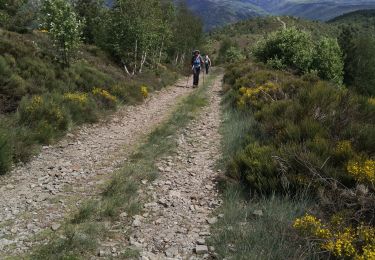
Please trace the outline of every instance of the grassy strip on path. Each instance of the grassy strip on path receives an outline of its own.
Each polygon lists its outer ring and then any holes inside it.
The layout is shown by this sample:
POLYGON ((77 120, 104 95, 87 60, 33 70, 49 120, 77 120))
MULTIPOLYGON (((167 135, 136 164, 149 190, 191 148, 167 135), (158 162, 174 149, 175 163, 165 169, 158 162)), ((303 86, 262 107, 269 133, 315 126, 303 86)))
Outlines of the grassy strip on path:
MULTIPOLYGON (((299 198, 293 199, 287 196, 281 196, 275 195, 270 197, 266 197, 251 195, 248 190, 239 182, 224 180, 221 186, 223 195, 223 204, 218 210, 218 214, 223 216, 212 228, 212 236, 210 243, 215 247, 219 259, 296 259, 313 258, 309 249, 303 241, 299 241, 295 235, 292 226, 293 220, 307 210, 310 204, 309 200, 299 198)), ((221 129, 222 135, 222 147, 223 159, 219 166, 225 172, 227 165, 237 152, 244 148, 246 144, 256 141, 257 136, 256 129, 256 123, 251 113, 245 113, 237 111, 230 106, 230 91, 224 98, 222 110, 223 110, 223 121, 221 129)))
MULTIPOLYGON (((67 220, 57 232, 50 232, 44 240, 49 241, 36 250, 28 257, 31 259, 80 259, 93 254, 100 244, 97 242, 111 236, 106 223, 120 219, 120 213, 127 212, 127 222, 130 226, 131 216, 140 212, 142 208, 137 193, 139 189, 140 181, 145 180, 152 181, 157 177, 158 173, 155 163, 163 156, 170 155, 175 149, 177 145, 176 140, 176 135, 180 129, 186 126, 188 122, 196 117, 201 108, 207 105, 207 89, 217 75, 213 74, 208 77, 203 87, 201 87, 184 99, 179 104, 169 119, 154 130, 149 136, 145 143, 141 145, 131 157, 129 161, 116 172, 109 184, 102 194, 100 198, 92 199, 84 203, 73 217, 67 220)), ((136 252, 128 251, 123 253, 122 257, 136 257, 136 252)))

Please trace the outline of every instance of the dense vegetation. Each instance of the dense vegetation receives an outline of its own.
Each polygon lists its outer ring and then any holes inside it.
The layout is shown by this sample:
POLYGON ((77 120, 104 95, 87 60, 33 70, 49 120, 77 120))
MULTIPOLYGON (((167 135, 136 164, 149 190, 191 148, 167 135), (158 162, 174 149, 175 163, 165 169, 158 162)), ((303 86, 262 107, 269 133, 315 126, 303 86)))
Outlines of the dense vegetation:
POLYGON ((185 57, 194 48, 200 45, 202 38, 202 24, 183 4, 176 6, 170 1, 146 0, 138 1, 116 0, 110 9, 99 0, 84 0, 70 1, 60 0, 28 1, 24 0, 14 1, 5 0, 0 3, 0 59, 0 174, 7 172, 13 163, 27 160, 35 152, 41 144, 48 144, 55 141, 75 125, 94 122, 116 109, 119 104, 130 104, 143 101, 151 90, 162 88, 176 79, 178 70, 183 67, 186 61, 185 57))
MULTIPOLYGON (((222 257, 232 256, 239 259, 262 258, 294 258, 373 259, 375 251, 375 231, 373 219, 375 206, 375 143, 374 128, 375 124, 374 85, 375 74, 371 72, 375 53, 371 36, 354 27, 331 27, 329 36, 318 37, 314 32, 285 24, 287 28, 274 31, 265 36, 253 35, 257 42, 244 49, 236 48, 248 58, 228 66, 225 81, 226 98, 224 104, 225 119, 223 124, 225 169, 229 181, 226 181, 225 202, 223 208, 224 217, 215 228, 214 245, 220 248, 219 253, 222 257), (233 180, 241 184, 243 188, 233 187, 233 180), (249 190, 252 196, 248 198, 249 190)), ((221 56, 230 42, 223 37, 218 51, 221 56)), ((246 30, 240 23, 238 31, 246 30)), ((273 24, 266 22, 267 29, 273 24)))

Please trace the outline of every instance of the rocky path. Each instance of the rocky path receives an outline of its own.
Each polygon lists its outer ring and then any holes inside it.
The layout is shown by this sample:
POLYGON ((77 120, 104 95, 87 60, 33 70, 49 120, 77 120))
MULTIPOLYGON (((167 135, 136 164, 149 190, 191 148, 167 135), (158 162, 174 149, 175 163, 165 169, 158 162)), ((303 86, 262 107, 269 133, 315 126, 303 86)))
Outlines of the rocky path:
POLYGON ((141 105, 133 107, 122 107, 110 120, 91 126, 85 126, 78 129, 56 145, 43 147, 43 151, 28 164, 16 167, 9 175, 0 178, 0 258, 5 255, 14 255, 25 251, 34 244, 29 239, 45 229, 57 230, 59 226, 58 222, 84 200, 97 194, 101 187, 118 165, 126 160, 126 155, 141 138, 149 133, 153 128, 167 117, 179 99, 189 93, 192 90, 177 86, 185 86, 186 79, 179 82, 173 87, 167 88, 153 95, 148 101, 141 105))
POLYGON ((150 199, 145 205, 144 215, 134 216, 133 228, 134 232, 130 239, 130 244, 140 249, 142 259, 207 259, 212 257, 214 249, 207 246, 205 239, 210 236, 209 225, 217 221, 216 217, 212 215, 213 210, 220 205, 215 180, 218 174, 215 168, 215 164, 220 157, 220 135, 218 131, 220 123, 220 101, 221 77, 217 77, 209 91, 209 106, 204 108, 199 118, 193 121, 179 133, 177 153, 158 162, 158 166, 161 176, 154 182, 144 187, 144 194, 150 199))

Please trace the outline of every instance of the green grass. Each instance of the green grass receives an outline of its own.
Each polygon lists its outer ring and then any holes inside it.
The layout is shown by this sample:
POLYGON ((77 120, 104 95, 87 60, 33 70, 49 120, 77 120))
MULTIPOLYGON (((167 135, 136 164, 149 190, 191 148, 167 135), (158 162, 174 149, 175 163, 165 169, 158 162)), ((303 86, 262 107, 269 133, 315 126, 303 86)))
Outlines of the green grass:
POLYGON ((232 259, 313 259, 314 257, 308 245, 305 241, 299 239, 292 227, 293 221, 298 217, 303 214, 310 205, 309 201, 305 199, 295 199, 285 196, 258 197, 254 196, 250 199, 248 195, 240 184, 233 184, 226 187, 223 196, 223 206, 219 209, 218 213, 224 215, 212 228, 213 235, 210 242, 216 249, 219 259, 227 258, 232 259), (258 210, 262 210, 263 216, 258 216, 253 213, 258 210))
MULTIPOLYGON (((67 220, 59 232, 45 238, 48 243, 36 249, 28 258, 33 259, 79 259, 84 258, 93 253, 98 246, 98 241, 107 237, 108 233, 105 227, 104 223, 118 219, 120 213, 125 212, 128 214, 128 223, 130 224, 131 216, 141 213, 142 207, 137 194, 141 180, 153 181, 158 175, 158 171, 155 163, 163 156, 171 155, 177 145, 176 140, 176 135, 180 129, 187 125, 189 121, 197 116, 201 108, 207 104, 207 89, 215 75, 211 75, 204 86, 198 89, 186 98, 181 101, 168 120, 162 124, 152 132, 144 143, 140 145, 129 161, 116 172, 100 198, 96 200, 92 199, 85 202, 78 210, 71 219, 67 220)), ((136 251, 130 249, 122 254, 122 258, 131 258, 138 254, 136 251)))
MULTIPOLYGON (((223 215, 212 228, 212 237, 209 242, 216 250, 219 259, 315 259, 308 243, 299 239, 292 227, 293 221, 304 213, 312 206, 313 202, 307 198, 298 196, 294 198, 284 195, 274 195, 265 197, 254 194, 246 188, 240 180, 236 180, 225 177, 221 183, 223 202, 217 213, 223 215), (257 216, 252 213, 257 210, 263 211, 263 216, 257 216)), ((245 113, 234 110, 230 103, 231 99, 229 91, 224 98, 222 105, 223 122, 221 127, 222 139, 222 149, 223 163, 217 165, 225 171, 232 158, 248 144, 255 141, 259 134, 257 130, 257 124, 251 113, 245 113)))

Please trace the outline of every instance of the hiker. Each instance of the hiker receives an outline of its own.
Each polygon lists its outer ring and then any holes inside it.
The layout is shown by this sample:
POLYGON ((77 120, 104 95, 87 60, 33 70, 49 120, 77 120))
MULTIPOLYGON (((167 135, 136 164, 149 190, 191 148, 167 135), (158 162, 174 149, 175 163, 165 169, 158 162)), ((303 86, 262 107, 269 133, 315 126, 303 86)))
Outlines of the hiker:
POLYGON ((209 72, 209 68, 212 66, 211 61, 211 60, 207 54, 205 57, 205 64, 206 74, 210 73, 209 72))
POLYGON ((195 50, 192 58, 192 62, 191 63, 194 76, 193 85, 194 88, 198 87, 199 83, 199 79, 201 68, 201 67, 204 63, 204 62, 200 54, 200 52, 199 50, 195 50))

